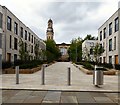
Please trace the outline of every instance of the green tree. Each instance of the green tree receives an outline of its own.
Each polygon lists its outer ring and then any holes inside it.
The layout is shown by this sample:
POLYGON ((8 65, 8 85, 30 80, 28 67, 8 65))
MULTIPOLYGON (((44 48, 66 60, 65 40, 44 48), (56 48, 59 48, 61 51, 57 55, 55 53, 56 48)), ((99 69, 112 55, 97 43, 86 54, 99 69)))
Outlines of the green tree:
POLYGON ((102 45, 98 43, 97 43, 93 50, 94 52, 94 56, 96 60, 96 64, 97 63, 99 62, 99 58, 102 53, 104 52, 104 49, 102 45))
POLYGON ((50 40, 45 41, 46 45, 46 53, 47 61, 50 62, 51 62, 60 58, 61 55, 59 50, 57 46, 56 45, 55 41, 48 39, 50 40))
POLYGON ((82 60, 82 39, 80 38, 76 38, 78 39, 72 39, 70 47, 68 50, 68 53, 71 61, 76 62, 78 62, 82 60))
POLYGON ((83 41, 88 40, 96 40, 97 38, 91 35, 87 35, 84 39, 83 41))
MULTIPOLYGON (((28 51, 25 51, 25 43, 21 40, 23 39, 20 39, 19 44, 19 54, 20 60, 24 61, 29 59, 29 55, 28 51)), ((27 48, 27 45, 26 46, 27 48)))

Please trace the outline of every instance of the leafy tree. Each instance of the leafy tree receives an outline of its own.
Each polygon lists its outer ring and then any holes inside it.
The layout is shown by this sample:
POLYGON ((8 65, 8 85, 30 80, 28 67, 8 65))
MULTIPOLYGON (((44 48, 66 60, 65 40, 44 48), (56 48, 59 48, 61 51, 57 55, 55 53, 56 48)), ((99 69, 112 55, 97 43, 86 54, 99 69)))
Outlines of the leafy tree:
POLYGON ((97 63, 99 62, 99 58, 102 53, 104 52, 104 48, 99 44, 97 43, 95 47, 94 48, 94 56, 96 60, 96 64, 97 63))
MULTIPOLYGON (((25 51, 25 43, 21 40, 23 39, 20 39, 19 44, 19 55, 21 60, 24 61, 29 59, 29 51, 25 51)), ((27 47, 27 46, 26 45, 26 47, 27 47)))
POLYGON ((46 53, 47 61, 50 62, 51 62, 58 59, 61 55, 59 50, 57 46, 56 45, 55 41, 48 39, 50 40, 45 41, 46 45, 46 53))
POLYGON ((72 39, 70 47, 68 50, 68 53, 71 61, 72 60, 73 62, 77 62, 82 60, 82 39, 80 38, 76 38, 78 39, 72 39))
POLYGON ((87 35, 84 39, 84 41, 87 40, 96 40, 98 38, 95 38, 95 37, 91 35, 87 35))

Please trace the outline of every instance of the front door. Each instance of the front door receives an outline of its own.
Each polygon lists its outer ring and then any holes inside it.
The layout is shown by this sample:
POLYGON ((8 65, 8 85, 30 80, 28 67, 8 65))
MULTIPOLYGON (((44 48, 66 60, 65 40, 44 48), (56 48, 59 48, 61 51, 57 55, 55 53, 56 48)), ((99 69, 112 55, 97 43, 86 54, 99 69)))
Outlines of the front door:
POLYGON ((11 62, 11 53, 7 53, 7 61, 10 62, 11 62))
POLYGON ((115 64, 118 64, 118 55, 115 55, 115 64))

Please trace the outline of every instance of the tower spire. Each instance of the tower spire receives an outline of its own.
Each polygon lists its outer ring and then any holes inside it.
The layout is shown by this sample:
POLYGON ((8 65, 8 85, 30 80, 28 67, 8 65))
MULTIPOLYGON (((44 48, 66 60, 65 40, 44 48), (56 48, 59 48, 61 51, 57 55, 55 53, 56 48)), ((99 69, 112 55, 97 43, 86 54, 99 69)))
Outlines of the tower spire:
POLYGON ((51 18, 48 20, 48 26, 46 34, 47 38, 47 41, 49 39, 53 40, 54 33, 53 28, 53 22, 51 18))

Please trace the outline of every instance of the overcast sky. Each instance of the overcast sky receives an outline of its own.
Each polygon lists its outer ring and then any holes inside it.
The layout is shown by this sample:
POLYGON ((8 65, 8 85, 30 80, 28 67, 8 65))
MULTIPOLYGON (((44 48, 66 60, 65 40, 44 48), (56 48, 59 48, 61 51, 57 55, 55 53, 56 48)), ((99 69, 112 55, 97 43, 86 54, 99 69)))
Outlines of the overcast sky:
POLYGON ((2 6, 5 6, 14 14, 27 26, 31 28, 38 36, 44 40, 46 39, 46 35, 47 23, 50 18, 53 20, 54 36, 56 43, 63 43, 61 42, 69 43, 74 38, 80 37, 83 38, 88 34, 90 34, 94 36, 97 36, 98 34, 98 28, 114 13, 118 10, 118 1, 120 0, 111 0, 113 1, 107 0, 73 0, 67 0, 64 2, 65 0, 49 0, 49 3, 48 0, 1 0, 0 2, 2 6), (55 2, 58 1, 60 2, 55 2))

